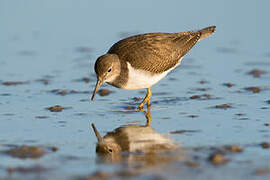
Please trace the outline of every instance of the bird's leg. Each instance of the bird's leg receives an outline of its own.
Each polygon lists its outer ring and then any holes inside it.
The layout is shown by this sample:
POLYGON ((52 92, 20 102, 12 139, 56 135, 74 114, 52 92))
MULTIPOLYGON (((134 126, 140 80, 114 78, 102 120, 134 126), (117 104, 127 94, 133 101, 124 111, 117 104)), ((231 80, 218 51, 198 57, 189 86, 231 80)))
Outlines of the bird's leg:
POLYGON ((152 95, 151 90, 151 88, 149 88, 147 89, 148 97, 148 102, 147 107, 149 108, 151 104, 150 105, 150 100, 152 95))
POLYGON ((152 126, 151 125, 152 120, 151 115, 150 108, 151 110, 150 106, 147 106, 147 111, 143 110, 144 109, 139 109, 139 112, 144 112, 144 114, 146 118, 147 121, 145 126, 148 127, 152 126))
POLYGON ((141 109, 143 109, 143 105, 147 102, 148 104, 148 108, 150 105, 150 100, 152 95, 151 90, 151 88, 147 88, 147 91, 146 96, 142 102, 139 106, 138 108, 141 109))
POLYGON ((150 106, 148 106, 147 109, 148 110, 144 112, 145 114, 145 116, 147 120, 146 126, 149 127, 151 126, 151 121, 152 121, 150 109, 150 106))

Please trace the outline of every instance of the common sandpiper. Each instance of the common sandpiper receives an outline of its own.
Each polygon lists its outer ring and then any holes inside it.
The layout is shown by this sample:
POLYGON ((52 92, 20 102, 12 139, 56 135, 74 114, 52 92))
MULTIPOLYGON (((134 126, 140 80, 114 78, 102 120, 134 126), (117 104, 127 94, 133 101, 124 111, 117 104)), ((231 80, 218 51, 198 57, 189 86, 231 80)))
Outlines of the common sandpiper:
POLYGON ((136 35, 120 40, 111 47, 107 53, 101 56, 96 60, 94 69, 97 77, 97 81, 91 100, 93 101, 98 90, 101 85, 106 82, 107 83, 118 88, 130 90, 142 89, 146 88, 147 90, 146 96, 137 108, 142 109, 144 105, 147 101, 147 105, 150 106, 151 92, 151 87, 165 77, 168 73, 179 65, 183 57, 198 41, 211 35, 215 30, 217 26, 211 26, 200 30, 176 33, 149 33, 136 35))

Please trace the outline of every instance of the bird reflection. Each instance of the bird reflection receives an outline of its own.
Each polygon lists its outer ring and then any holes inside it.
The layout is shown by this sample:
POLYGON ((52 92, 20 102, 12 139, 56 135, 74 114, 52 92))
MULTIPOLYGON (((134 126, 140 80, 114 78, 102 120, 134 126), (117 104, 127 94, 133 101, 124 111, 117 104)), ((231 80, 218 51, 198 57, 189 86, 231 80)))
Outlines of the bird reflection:
POLYGON ((151 127, 151 118, 150 108, 144 112, 147 121, 145 125, 132 124, 121 126, 112 131, 107 133, 103 138, 93 123, 92 126, 98 141, 96 145, 96 153, 98 154, 98 158, 99 162, 107 163, 110 162, 120 162, 126 160, 129 162, 143 162, 147 164, 154 164, 167 161, 176 160, 176 156, 181 159, 184 157, 181 150, 180 146, 176 144, 170 139, 164 135, 157 132, 151 127))

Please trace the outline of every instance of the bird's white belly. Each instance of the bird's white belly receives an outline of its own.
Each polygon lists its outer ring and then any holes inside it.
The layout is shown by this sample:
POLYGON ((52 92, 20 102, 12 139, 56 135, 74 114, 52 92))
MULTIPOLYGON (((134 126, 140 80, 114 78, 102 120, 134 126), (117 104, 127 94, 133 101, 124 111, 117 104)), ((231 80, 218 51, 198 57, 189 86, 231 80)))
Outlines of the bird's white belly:
POLYGON ((131 63, 127 63, 128 69, 128 75, 129 77, 126 85, 125 85, 124 89, 132 90, 137 89, 149 88, 151 87, 166 76, 171 70, 175 68, 178 64, 174 67, 162 73, 156 74, 151 73, 147 71, 136 69, 133 68, 130 64, 131 63))

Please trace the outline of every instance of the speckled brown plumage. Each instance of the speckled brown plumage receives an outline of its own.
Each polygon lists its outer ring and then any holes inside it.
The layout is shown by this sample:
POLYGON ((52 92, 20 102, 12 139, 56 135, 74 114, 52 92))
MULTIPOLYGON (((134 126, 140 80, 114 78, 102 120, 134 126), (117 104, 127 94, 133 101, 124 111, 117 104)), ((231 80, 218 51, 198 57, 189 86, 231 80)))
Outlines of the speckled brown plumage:
POLYGON ((126 69, 126 62, 129 62, 133 68, 138 69, 142 69, 154 73, 160 73, 172 68, 178 63, 180 58, 184 56, 198 41, 200 39, 207 37, 215 31, 215 26, 213 26, 197 31, 193 31, 177 33, 150 33, 138 35, 133 36, 122 40, 116 43, 112 46, 108 52, 110 54, 117 54, 124 69, 126 69))

